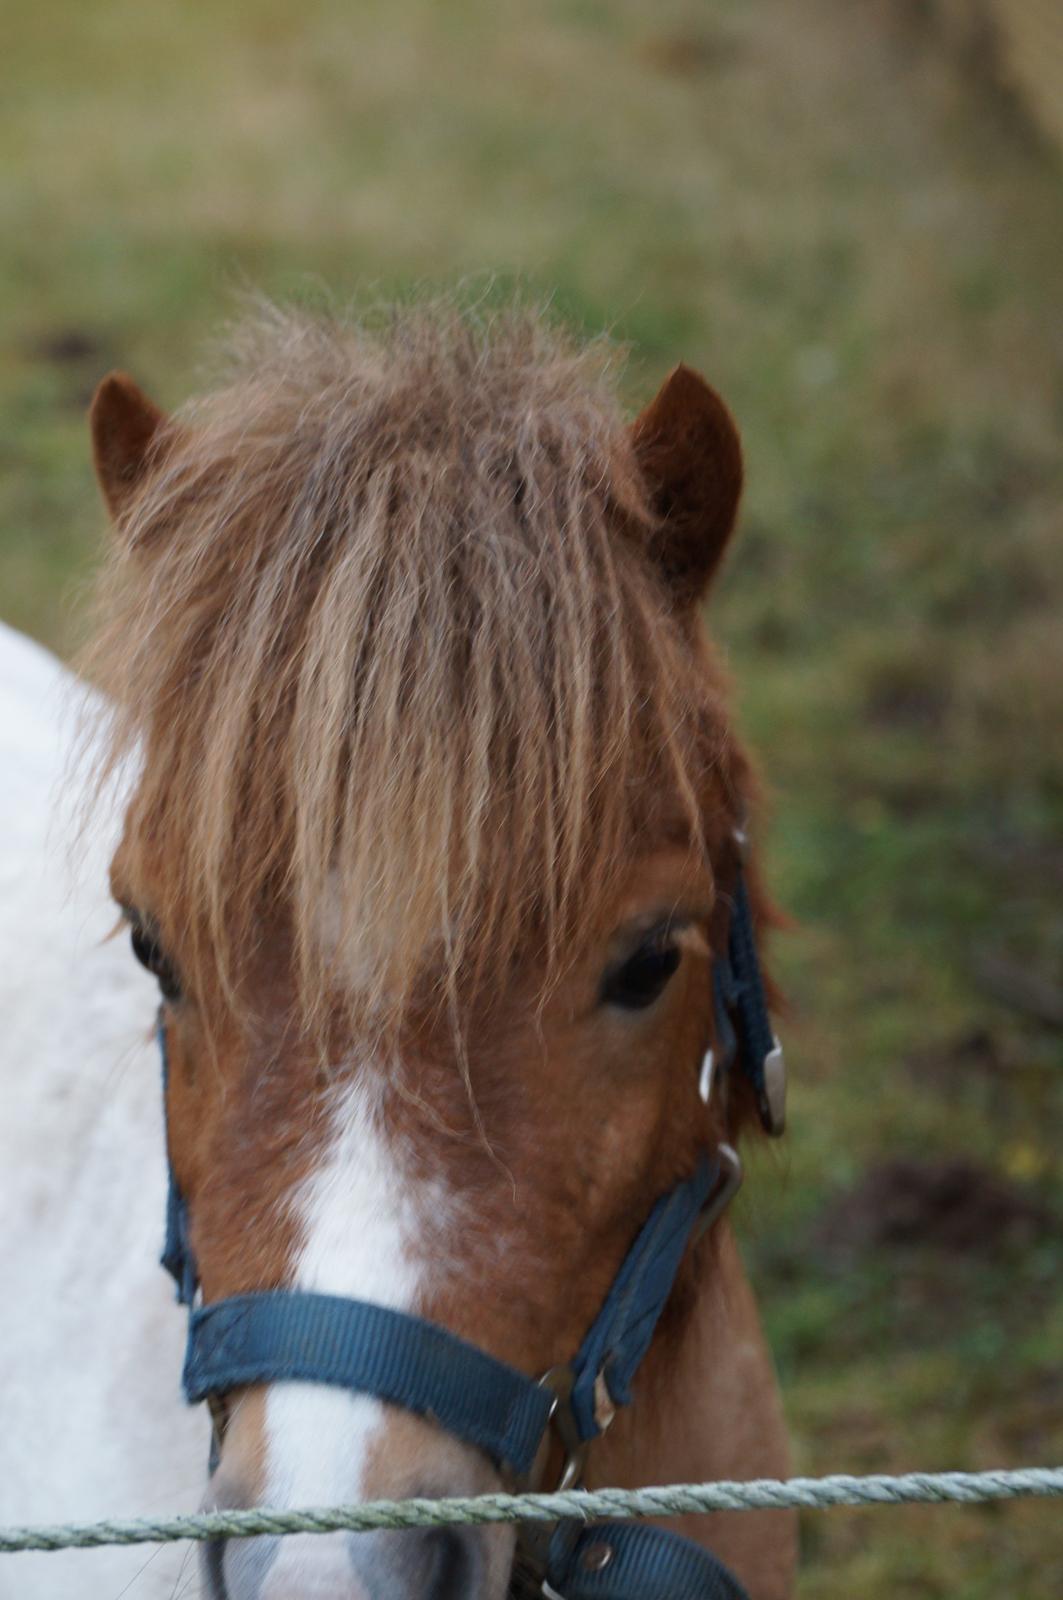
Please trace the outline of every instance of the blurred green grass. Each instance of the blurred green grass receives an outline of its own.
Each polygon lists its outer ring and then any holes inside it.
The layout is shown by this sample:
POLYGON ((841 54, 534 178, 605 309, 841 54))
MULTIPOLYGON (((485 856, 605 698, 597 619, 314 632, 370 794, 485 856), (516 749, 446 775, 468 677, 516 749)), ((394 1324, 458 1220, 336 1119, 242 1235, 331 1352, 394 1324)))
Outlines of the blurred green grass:
MULTIPOLYGON (((662 0, 652 11, 633 0, 399 0, 146 3, 42 0, 8 30, 0 138, 0 610, 6 619, 68 652, 82 628, 81 588, 103 536, 82 417, 93 384, 110 365, 127 366, 167 404, 195 386, 200 344, 248 282, 280 295, 374 298, 467 278, 468 294, 502 293, 517 281, 593 332, 607 327, 633 347, 626 385, 635 405, 680 357, 701 367, 731 400, 746 437, 749 475, 743 534, 712 612, 772 794, 771 878, 797 924, 776 952, 795 1009, 786 1036, 796 1082, 786 1148, 754 1152, 741 1215, 747 1250, 782 1374, 801 1471, 973 1467, 1063 1460, 1063 1250, 1057 1230, 1033 1244, 964 1252, 867 1247, 842 1260, 817 1244, 817 1230, 871 1165, 887 1157, 968 1157, 1060 1216, 1063 1076, 1059 1029, 1037 1019, 1007 973, 1063 983, 1063 566, 1063 190, 1060 173, 1005 104, 955 74, 903 7, 828 0, 662 0)), ((1049 1506, 822 1514, 806 1522, 802 1596, 1049 1598, 1063 1593, 1063 1527, 1049 1506)))

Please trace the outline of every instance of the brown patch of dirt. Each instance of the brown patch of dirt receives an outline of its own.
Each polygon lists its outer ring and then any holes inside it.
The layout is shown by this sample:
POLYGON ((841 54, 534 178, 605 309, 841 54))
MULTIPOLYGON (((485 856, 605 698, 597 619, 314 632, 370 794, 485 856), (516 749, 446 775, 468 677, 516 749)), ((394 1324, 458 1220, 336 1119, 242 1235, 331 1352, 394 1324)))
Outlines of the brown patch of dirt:
POLYGON ((918 1248, 952 1254, 985 1255, 1005 1246, 1031 1242, 1051 1229, 1052 1221, 1043 1205, 984 1166, 961 1159, 923 1162, 899 1157, 872 1167, 851 1189, 836 1195, 816 1230, 815 1244, 830 1257, 849 1260, 873 1250, 918 1248))

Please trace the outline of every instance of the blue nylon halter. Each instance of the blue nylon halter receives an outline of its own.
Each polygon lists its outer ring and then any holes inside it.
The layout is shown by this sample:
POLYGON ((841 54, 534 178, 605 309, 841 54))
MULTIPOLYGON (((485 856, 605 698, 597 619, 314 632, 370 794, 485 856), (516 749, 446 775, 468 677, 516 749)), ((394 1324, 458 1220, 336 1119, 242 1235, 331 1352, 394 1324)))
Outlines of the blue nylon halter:
MULTIPOLYGON (((178 1301, 191 1309, 183 1382, 189 1404, 217 1397, 237 1386, 284 1381, 316 1382, 364 1393, 424 1415, 520 1477, 529 1473, 552 1421, 568 1449, 567 1482, 577 1481, 586 1447, 632 1397, 632 1382, 649 1348, 688 1245, 727 1206, 740 1178, 740 1166, 728 1146, 702 1155, 693 1174, 658 1200, 625 1257, 599 1312, 569 1367, 538 1382, 434 1323, 369 1302, 300 1291, 272 1291, 240 1295, 196 1307, 198 1276, 190 1244, 187 1209, 170 1165, 163 1264, 175 1280, 178 1301)), ((568 1600, 748 1600, 740 1584, 708 1551, 688 1539, 643 1525, 561 1522, 541 1550, 545 1590, 568 1600)), ((736 1063, 753 1088, 766 1124, 772 1132, 781 1124, 765 1083, 765 1063, 777 1049, 767 1012, 748 894, 739 868, 732 906, 727 953, 713 962, 716 1043, 721 1073, 736 1063)), ((165 1099, 169 1069, 165 1028, 161 1014, 158 1029, 165 1099)))

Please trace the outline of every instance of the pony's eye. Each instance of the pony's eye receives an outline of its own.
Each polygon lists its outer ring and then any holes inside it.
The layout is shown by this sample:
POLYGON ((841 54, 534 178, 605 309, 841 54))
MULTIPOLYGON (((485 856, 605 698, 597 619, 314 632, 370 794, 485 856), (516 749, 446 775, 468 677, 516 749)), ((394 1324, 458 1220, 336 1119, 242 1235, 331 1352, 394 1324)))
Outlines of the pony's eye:
POLYGON ((676 943, 658 940, 644 944, 623 963, 606 974, 602 991, 602 1002, 630 1010, 640 1010, 649 1007, 661 994, 680 964, 681 952, 676 943))
POLYGON ((155 937, 141 925, 135 923, 131 930, 131 945, 134 956, 158 981, 161 993, 166 1000, 175 1001, 180 997, 180 987, 175 971, 167 959, 155 937))

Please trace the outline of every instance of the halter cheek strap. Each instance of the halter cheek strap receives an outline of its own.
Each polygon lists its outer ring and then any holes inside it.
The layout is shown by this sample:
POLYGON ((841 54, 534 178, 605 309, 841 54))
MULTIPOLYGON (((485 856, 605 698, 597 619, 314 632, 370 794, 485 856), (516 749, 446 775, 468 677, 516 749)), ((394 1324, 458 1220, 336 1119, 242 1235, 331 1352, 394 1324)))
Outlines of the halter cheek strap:
MULTIPOLYGON (((568 1452, 562 1486, 579 1482, 588 1445, 632 1398, 632 1382, 650 1346, 689 1244, 725 1210, 741 1181, 741 1166, 732 1148, 722 1143, 715 1153, 702 1155, 693 1173, 657 1202, 625 1257, 598 1314, 571 1363, 538 1382, 434 1323, 369 1302, 298 1291, 258 1292, 195 1306, 198 1278, 189 1239, 187 1208, 170 1165, 163 1264, 175 1279, 178 1300, 191 1308, 183 1385, 189 1402, 217 1399, 237 1386, 289 1381, 320 1383, 374 1396, 428 1417, 520 1478, 529 1474, 551 1423, 568 1452)), ((542 1594, 565 1600, 748 1600, 742 1587, 711 1554, 693 1542, 647 1526, 562 1521, 552 1534, 526 1536, 543 1577, 542 1594)), ((739 868, 726 957, 714 961, 715 1027, 721 1072, 736 1064, 752 1085, 769 1131, 781 1128, 781 1102, 772 1092, 770 1058, 782 1059, 768 1019, 748 897, 739 868)), ((169 1073, 165 1026, 160 1014, 158 1030, 165 1090, 169 1073)))

